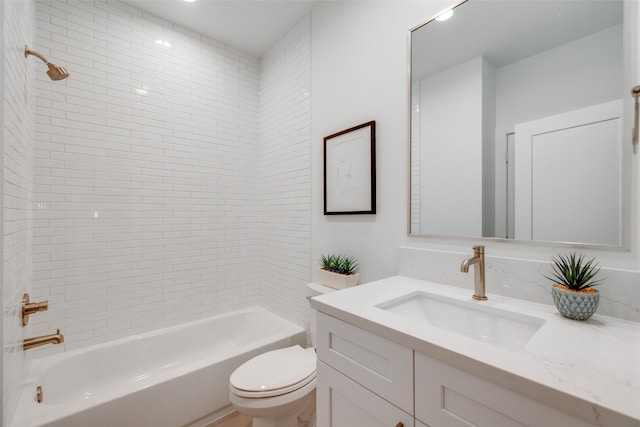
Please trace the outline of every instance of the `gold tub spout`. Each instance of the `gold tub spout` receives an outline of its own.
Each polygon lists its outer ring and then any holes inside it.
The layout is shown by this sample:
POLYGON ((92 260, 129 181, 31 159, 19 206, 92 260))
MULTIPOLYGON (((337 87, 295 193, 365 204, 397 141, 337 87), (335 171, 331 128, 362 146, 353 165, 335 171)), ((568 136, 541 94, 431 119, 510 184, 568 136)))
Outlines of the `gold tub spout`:
POLYGON ((23 350, 27 350, 48 344, 59 344, 64 342, 64 336, 61 334, 59 328, 56 333, 57 334, 53 334, 36 337, 24 339, 23 346, 23 350))

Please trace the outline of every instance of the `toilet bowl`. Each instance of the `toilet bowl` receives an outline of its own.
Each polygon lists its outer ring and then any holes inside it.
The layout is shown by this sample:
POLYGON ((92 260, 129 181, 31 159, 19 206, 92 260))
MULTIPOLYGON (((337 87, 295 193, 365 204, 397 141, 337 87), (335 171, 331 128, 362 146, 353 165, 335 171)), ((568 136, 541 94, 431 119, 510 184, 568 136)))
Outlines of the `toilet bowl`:
MULTIPOLYGON (((231 374, 229 381, 229 397, 232 404, 239 412, 253 417, 253 427, 295 427, 306 426, 311 427, 315 425, 315 397, 317 357, 314 347, 304 349, 298 345, 266 352, 244 363, 231 374)), ((334 290, 317 284, 309 284, 311 297, 334 290)), ((315 310, 311 312, 311 343, 315 346, 315 310)))

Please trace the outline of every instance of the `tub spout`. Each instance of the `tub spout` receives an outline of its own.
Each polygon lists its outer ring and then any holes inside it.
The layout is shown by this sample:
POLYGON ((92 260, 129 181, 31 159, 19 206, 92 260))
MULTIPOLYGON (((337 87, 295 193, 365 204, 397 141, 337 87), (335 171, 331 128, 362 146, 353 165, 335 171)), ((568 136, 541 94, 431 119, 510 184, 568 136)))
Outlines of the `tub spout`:
POLYGON ((59 328, 56 333, 57 334, 53 334, 36 337, 24 339, 23 346, 23 350, 27 350, 48 344, 59 344, 64 342, 64 336, 61 334, 59 328))

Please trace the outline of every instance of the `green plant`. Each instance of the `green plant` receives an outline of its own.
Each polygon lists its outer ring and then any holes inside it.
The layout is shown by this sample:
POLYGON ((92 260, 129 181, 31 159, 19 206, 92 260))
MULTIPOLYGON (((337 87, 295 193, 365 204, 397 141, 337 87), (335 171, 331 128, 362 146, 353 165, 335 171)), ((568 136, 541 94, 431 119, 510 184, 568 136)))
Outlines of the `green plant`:
POLYGON ((552 257, 552 265, 553 273, 551 277, 545 275, 544 277, 569 289, 575 291, 582 291, 598 285, 602 283, 603 279, 596 280, 594 277, 598 274, 599 270, 595 257, 587 261, 583 255, 577 255, 573 252, 568 255, 559 255, 556 257, 552 257))
POLYGON ((357 262, 355 258, 342 255, 329 254, 328 256, 322 255, 320 261, 320 267, 325 270, 345 275, 349 275, 354 274, 358 271, 358 267, 357 262))

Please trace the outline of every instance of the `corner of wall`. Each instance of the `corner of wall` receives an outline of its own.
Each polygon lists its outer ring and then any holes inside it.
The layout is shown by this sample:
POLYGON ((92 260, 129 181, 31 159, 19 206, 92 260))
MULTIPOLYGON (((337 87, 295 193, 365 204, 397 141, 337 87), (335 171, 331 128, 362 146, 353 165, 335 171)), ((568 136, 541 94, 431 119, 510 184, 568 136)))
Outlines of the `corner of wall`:
POLYGON ((261 243, 261 262, 262 266, 261 303, 276 313, 304 327, 308 327, 309 313, 306 284, 310 281, 311 221, 311 202, 309 194, 311 175, 311 18, 308 14, 262 57, 260 73, 260 149, 261 212, 264 234, 261 243))

